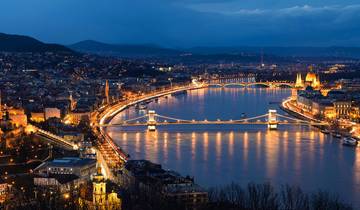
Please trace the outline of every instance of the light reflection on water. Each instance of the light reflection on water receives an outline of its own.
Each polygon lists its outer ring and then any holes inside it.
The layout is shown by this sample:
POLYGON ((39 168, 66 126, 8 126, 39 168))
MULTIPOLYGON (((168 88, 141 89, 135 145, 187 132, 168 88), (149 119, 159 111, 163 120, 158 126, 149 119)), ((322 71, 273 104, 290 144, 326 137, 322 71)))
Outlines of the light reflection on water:
MULTIPOLYGON (((147 159, 162 164, 164 168, 175 170, 184 175, 194 176, 196 181, 204 186, 227 184, 233 181, 245 184, 251 181, 261 183, 268 180, 276 184, 292 184, 299 185, 306 190, 315 190, 320 188, 339 193, 341 197, 353 202, 359 202, 360 192, 360 148, 353 148, 343 147, 339 140, 323 134, 316 129, 303 126, 281 126, 278 131, 270 131, 264 126, 253 126, 249 125, 233 126, 220 125, 206 126, 183 125, 179 126, 160 127, 156 132, 147 132, 145 128, 109 128, 109 133, 118 145, 128 152, 133 159, 147 159)), ((149 104, 149 108, 162 115, 187 119, 238 119, 243 112, 249 117, 264 114, 270 108, 277 108, 278 104, 268 104, 272 101, 280 101, 290 95, 290 90, 284 89, 234 88, 212 88, 192 91, 186 95, 159 99, 159 104, 153 103, 149 104)), ((125 118, 131 118, 142 114, 131 108, 113 118, 115 122, 125 118)))

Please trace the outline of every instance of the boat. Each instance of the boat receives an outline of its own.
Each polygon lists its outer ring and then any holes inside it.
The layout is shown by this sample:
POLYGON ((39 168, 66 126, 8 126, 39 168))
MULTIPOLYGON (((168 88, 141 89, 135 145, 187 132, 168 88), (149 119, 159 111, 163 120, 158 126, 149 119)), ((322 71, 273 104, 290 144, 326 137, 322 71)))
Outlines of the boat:
POLYGON ((320 133, 329 134, 330 134, 330 131, 326 129, 324 129, 320 131, 322 132, 320 133))
POLYGON ((355 138, 349 137, 344 137, 342 140, 342 144, 346 146, 356 146, 357 144, 357 140, 355 138))
POLYGON ((334 133, 331 135, 335 138, 341 138, 343 136, 339 133, 334 133))
POLYGON ((140 104, 139 107, 140 111, 141 110, 147 109, 147 106, 144 104, 140 104))
POLYGON ((246 118, 246 114, 244 113, 242 113, 241 116, 242 119, 246 118))

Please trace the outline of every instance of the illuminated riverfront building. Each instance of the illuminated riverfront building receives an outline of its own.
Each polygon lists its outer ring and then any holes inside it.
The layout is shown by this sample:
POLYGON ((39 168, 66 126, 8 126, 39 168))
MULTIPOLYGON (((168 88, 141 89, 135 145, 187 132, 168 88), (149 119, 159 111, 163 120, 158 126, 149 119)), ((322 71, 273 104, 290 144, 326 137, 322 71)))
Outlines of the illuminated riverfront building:
POLYGON ((336 117, 339 118, 349 118, 351 111, 352 102, 348 100, 339 100, 334 102, 335 112, 336 110, 336 117))
POLYGON ((355 122, 360 122, 360 105, 358 104, 351 107, 350 115, 350 119, 355 122))
POLYGON ((319 75, 317 75, 317 74, 313 72, 312 68, 310 68, 310 70, 307 74, 305 78, 305 84, 306 86, 310 86, 315 89, 320 89, 321 84, 320 81, 319 75))
POLYGON ((306 86, 310 86, 314 89, 320 89, 321 85, 320 79, 318 74, 317 76, 317 74, 313 72, 312 68, 310 68, 310 70, 306 75, 305 80, 302 79, 302 77, 301 73, 298 73, 296 78, 295 87, 295 88, 300 89, 308 87, 306 86))
MULTIPOLYGON (((313 72, 312 68, 310 68, 310 70, 306 75, 305 80, 302 79, 302 77, 301 73, 298 73, 296 79, 295 85, 293 89, 292 88, 292 92, 291 96, 292 100, 297 100, 299 90, 303 90, 308 87, 310 87, 314 90, 321 90, 321 85, 319 77, 320 76, 313 72)), ((321 93, 324 95, 326 95, 328 91, 323 92, 325 93, 321 93)))

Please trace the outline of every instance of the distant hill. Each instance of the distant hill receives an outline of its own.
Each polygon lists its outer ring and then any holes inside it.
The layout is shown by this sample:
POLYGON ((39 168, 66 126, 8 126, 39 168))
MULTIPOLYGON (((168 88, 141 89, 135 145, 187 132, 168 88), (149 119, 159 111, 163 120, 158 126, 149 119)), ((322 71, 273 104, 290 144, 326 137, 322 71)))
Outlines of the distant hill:
POLYGON ((172 57, 191 53, 196 56, 213 55, 220 55, 224 56, 228 55, 235 56, 243 56, 249 54, 255 54, 260 55, 262 51, 265 55, 269 55, 281 57, 326 57, 349 58, 360 58, 360 47, 250 47, 246 46, 232 47, 200 47, 176 49, 172 48, 166 48, 155 45, 142 45, 120 44, 110 44, 89 40, 82 41, 69 46, 68 47, 76 51, 114 56, 135 58, 138 57, 172 57))
POLYGON ((39 41, 31 37, 27 36, 17 35, 13 35, 2 33, 0 33, 0 51, 5 52, 73 52, 72 50, 64 46, 56 44, 47 44, 39 41))
POLYGON ((165 48, 154 45, 142 45, 120 44, 109 44, 95 41, 91 40, 85 40, 87 41, 82 41, 69 46, 68 47, 74 50, 82 52, 93 53, 105 55, 117 56, 122 57, 156 57, 169 56, 180 55, 182 52, 178 50, 165 48))
POLYGON ((197 47, 188 49, 187 50, 195 54, 232 54, 251 53, 255 53, 259 54, 262 52, 265 54, 272 55, 290 57, 328 57, 351 58, 360 58, 360 47, 197 47))

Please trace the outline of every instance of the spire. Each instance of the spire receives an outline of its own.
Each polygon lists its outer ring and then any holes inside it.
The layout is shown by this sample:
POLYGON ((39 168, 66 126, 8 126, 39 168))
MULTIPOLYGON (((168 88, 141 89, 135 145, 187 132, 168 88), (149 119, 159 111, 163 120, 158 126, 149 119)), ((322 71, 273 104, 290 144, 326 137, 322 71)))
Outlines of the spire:
POLYGON ((71 111, 75 109, 75 104, 76 106, 72 93, 72 91, 69 91, 70 94, 69 95, 70 107, 71 111))
POLYGON ((108 80, 106 80, 105 87, 105 91, 106 103, 109 104, 110 104, 109 93, 109 85, 108 80))
POLYGON ((301 73, 298 73, 297 76, 295 86, 297 88, 302 88, 304 86, 303 83, 301 73))

